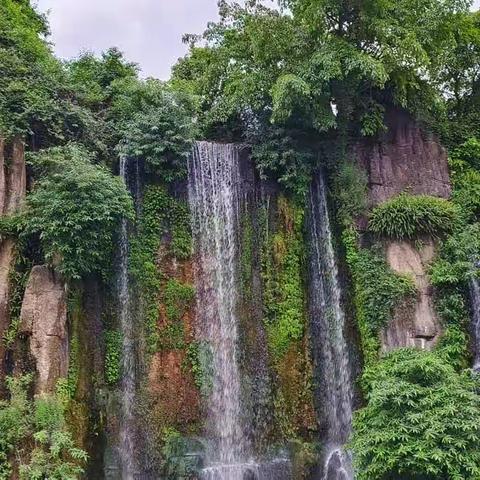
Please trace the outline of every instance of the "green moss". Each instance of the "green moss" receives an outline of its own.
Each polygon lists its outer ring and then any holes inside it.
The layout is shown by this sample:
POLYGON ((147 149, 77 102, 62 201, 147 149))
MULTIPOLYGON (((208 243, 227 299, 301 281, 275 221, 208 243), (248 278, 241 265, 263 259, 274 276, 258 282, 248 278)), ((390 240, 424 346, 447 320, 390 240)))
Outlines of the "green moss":
POLYGON ((422 235, 431 235, 436 237, 453 230, 456 219, 457 211, 454 205, 445 199, 424 195, 411 195, 404 193, 384 202, 373 210, 370 217, 369 227, 372 232, 388 237, 413 239, 422 235))
POLYGON ((266 324, 269 342, 269 348, 274 359, 279 360, 284 356, 292 343, 303 338, 305 323, 305 304, 302 269, 304 254, 304 246, 302 233, 304 216, 303 209, 297 206, 292 206, 285 197, 280 197, 278 201, 278 209, 280 217, 280 229, 271 236, 266 231, 263 257, 262 273, 264 284, 264 297, 266 324))
POLYGON ((119 331, 109 330, 105 334, 105 377, 106 383, 110 386, 116 385, 120 380, 122 372, 121 362, 122 354, 122 335, 119 331))
MULTIPOLYGON (((141 297, 145 326, 148 351, 152 353, 158 350, 160 339, 157 323, 159 314, 158 307, 162 279, 162 275, 157 263, 157 256, 163 239, 167 234, 171 235, 169 246, 171 254, 178 259, 187 259, 192 253, 192 239, 190 227, 190 218, 187 205, 171 197, 162 186, 154 185, 147 188, 145 192, 141 217, 138 223, 138 232, 131 242, 130 267, 133 276, 138 284, 141 297)), ((178 332, 170 332, 178 336, 178 332)))

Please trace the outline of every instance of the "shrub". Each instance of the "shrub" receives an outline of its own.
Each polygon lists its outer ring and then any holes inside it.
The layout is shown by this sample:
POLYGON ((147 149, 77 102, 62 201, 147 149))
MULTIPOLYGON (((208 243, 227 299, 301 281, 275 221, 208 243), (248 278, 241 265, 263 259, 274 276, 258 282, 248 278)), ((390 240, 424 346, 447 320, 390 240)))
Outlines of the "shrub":
POLYGON ((360 216, 366 212, 367 204, 367 198, 368 180, 365 171, 352 162, 345 162, 340 165, 338 170, 334 179, 335 196, 338 206, 338 217, 340 221, 344 226, 348 226, 352 220, 360 216))
POLYGON ((354 433, 352 443, 358 480, 414 479, 433 480, 472 480, 480 478, 480 452, 477 447, 480 440, 480 398, 477 393, 479 381, 468 372, 456 373, 454 368, 436 354, 409 349, 403 349, 390 354, 384 360, 365 371, 363 381, 367 395, 368 405, 354 415, 354 433))
POLYGON ((26 215, 26 234, 38 234, 47 260, 58 265, 58 269, 68 277, 77 278, 92 272, 106 272, 110 266, 113 249, 113 236, 121 218, 133 216, 132 201, 121 179, 113 176, 105 169, 91 163, 91 159, 85 150, 75 145, 71 144, 64 147, 57 147, 42 152, 31 157, 31 162, 38 173, 43 174, 32 193, 28 196, 26 215))
POLYGON ((444 199, 423 195, 411 195, 403 193, 378 206, 372 211, 369 224, 370 231, 388 237, 412 239, 421 235, 428 235, 437 236, 451 231, 454 226, 457 212, 453 204, 444 199))

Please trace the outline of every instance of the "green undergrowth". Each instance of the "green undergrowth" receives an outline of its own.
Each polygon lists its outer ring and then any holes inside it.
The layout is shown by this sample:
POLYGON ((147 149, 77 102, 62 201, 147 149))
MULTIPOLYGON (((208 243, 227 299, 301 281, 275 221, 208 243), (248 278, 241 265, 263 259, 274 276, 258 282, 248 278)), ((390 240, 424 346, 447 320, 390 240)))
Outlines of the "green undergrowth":
POLYGON ((354 414, 354 432, 351 444, 359 480, 384 479, 391 478, 437 480, 457 479, 470 480, 480 478, 480 453, 478 449, 480 438, 480 403, 478 378, 467 371, 458 373, 446 358, 435 352, 429 352, 413 349, 401 349, 390 354, 364 371, 362 382, 368 404, 354 414))
POLYGON ((207 397, 211 390, 213 378, 213 372, 211 371, 212 359, 212 352, 211 347, 207 341, 195 341, 190 343, 187 349, 186 361, 194 377, 195 383, 203 396, 207 397))
POLYGON ((10 269, 8 281, 9 289, 9 316, 10 322, 7 329, 4 333, 3 340, 6 350, 13 348, 15 342, 18 337, 20 322, 21 307, 28 279, 31 269, 31 262, 23 255, 21 246, 16 246, 14 254, 14 266, 10 269))
POLYGON ((479 276, 478 262, 480 258, 480 224, 477 217, 480 212, 480 172, 477 167, 480 163, 480 153, 478 147, 478 141, 471 139, 460 146, 451 153, 449 160, 450 172, 453 186, 452 201, 455 205, 459 214, 454 230, 440 242, 438 255, 431 267, 429 272, 432 285, 436 287, 435 304, 437 311, 445 326, 446 330, 440 342, 439 347, 449 359, 450 363, 459 369, 468 367, 471 361, 471 357, 468 347, 468 334, 470 327, 469 284, 473 277, 479 276))
POLYGON ((138 285, 145 319, 146 337, 148 351, 152 353, 158 350, 160 339, 157 323, 159 314, 158 308, 162 279, 162 273, 157 263, 157 256, 164 237, 170 236, 169 248, 172 255, 179 260, 188 259, 192 252, 192 242, 189 211, 186 203, 175 199, 162 186, 152 185, 145 190, 141 216, 138 221, 138 232, 131 242, 130 265, 132 274, 138 285))
POLYGON ((161 299, 165 308, 166 326, 162 329, 159 340, 159 348, 163 350, 168 350, 181 349, 185 348, 185 329, 183 319, 195 296, 195 288, 191 285, 181 282, 176 279, 170 278, 162 287, 161 299))
POLYGON ((87 463, 87 454, 75 444, 71 434, 67 428, 65 416, 66 401, 59 392, 55 395, 40 395, 31 400, 28 393, 32 380, 31 374, 19 377, 9 377, 6 382, 10 395, 8 400, 0 401, 0 474, 0 479, 7 480, 11 478, 16 466, 18 468, 21 480, 50 479, 79 479, 84 472, 83 466, 87 463))

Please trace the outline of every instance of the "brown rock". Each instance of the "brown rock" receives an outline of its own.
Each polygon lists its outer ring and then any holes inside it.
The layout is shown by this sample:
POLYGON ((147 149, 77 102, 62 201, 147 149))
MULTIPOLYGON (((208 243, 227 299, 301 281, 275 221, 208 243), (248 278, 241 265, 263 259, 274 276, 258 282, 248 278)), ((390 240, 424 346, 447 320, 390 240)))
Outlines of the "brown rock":
POLYGON ((66 298, 64 282, 60 276, 46 266, 35 266, 32 270, 26 288, 21 311, 21 332, 29 336, 30 351, 36 362, 36 367, 38 376, 36 382, 36 393, 51 393, 55 391, 56 383, 59 378, 66 377, 68 369, 68 338, 66 326, 67 317, 66 298))
POLYGON ((441 332, 441 325, 433 308, 432 291, 426 271, 435 254, 434 242, 430 240, 423 244, 420 249, 415 248, 411 243, 403 241, 395 241, 387 244, 387 260, 391 268, 397 273, 409 275, 414 279, 418 294, 412 308, 398 307, 392 320, 382 334, 382 350, 386 352, 403 347, 416 347, 431 350, 437 341, 441 332))
POLYGON ((385 120, 388 130, 380 139, 372 140, 364 140, 355 145, 353 149, 354 155, 368 174, 370 187, 369 200, 372 207, 402 192, 407 191, 412 194, 426 194, 446 198, 450 196, 451 190, 446 152, 433 134, 426 133, 405 111, 398 109, 392 109, 385 115, 385 120))

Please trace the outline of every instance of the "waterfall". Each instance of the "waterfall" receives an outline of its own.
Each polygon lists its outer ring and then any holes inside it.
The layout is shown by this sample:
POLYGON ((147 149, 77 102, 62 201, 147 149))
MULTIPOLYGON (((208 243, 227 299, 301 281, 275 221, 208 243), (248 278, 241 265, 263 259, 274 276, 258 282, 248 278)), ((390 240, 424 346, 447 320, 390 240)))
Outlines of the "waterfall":
MULTIPOLYGON (((226 471, 219 478, 231 480, 242 480, 242 469, 234 466, 244 462, 248 449, 248 442, 242 427, 240 396, 240 375, 237 356, 238 341, 237 306, 239 296, 237 264, 240 176, 237 146, 199 142, 195 146, 189 166, 189 197, 193 215, 196 249, 199 255, 198 308, 201 334, 209 344, 212 352, 211 359, 212 383, 208 407, 208 428, 210 447, 207 455, 208 463, 226 471)), ((215 479, 215 468, 210 468, 212 475, 206 470, 206 477, 215 479)))
POLYGON ((472 277, 470 281, 470 293, 472 308, 472 334, 474 342, 474 354, 475 352, 473 367, 474 371, 480 371, 480 280, 476 277, 472 277))
MULTIPOLYGON (((117 283, 119 318, 123 340, 122 347, 122 365, 120 433, 119 444, 119 457, 121 465, 121 480, 132 480, 135 475, 135 459, 134 455, 135 445, 134 411, 136 386, 136 360, 135 337, 135 328, 131 309, 128 264, 129 245, 128 228, 128 222, 126 218, 122 219, 119 240, 119 266, 117 283)), ((120 157, 120 175, 128 187, 129 182, 128 173, 128 158, 120 157)))
POLYGON ((345 317, 341 303, 341 293, 329 219, 326 191, 323 175, 319 173, 314 180, 309 195, 309 210, 310 272, 309 295, 313 355, 315 367, 319 408, 321 409, 325 443, 322 480, 349 480, 353 478, 350 454, 343 448, 351 433, 352 411, 352 387, 348 347, 345 337, 345 317))
POLYGON ((188 165, 189 177, 189 200, 193 217, 194 240, 197 257, 197 269, 196 274, 197 294, 198 336, 208 343, 211 352, 208 370, 211 374, 211 384, 207 404, 207 439, 206 466, 201 473, 202 480, 278 480, 290 478, 290 466, 288 460, 281 458, 259 463, 253 460, 250 443, 248 439, 241 399, 241 377, 239 364, 238 311, 240 296, 239 261, 238 257, 239 243, 239 219, 242 202, 242 183, 239 161, 239 147, 231 144, 218 144, 206 142, 196 142, 188 165))

